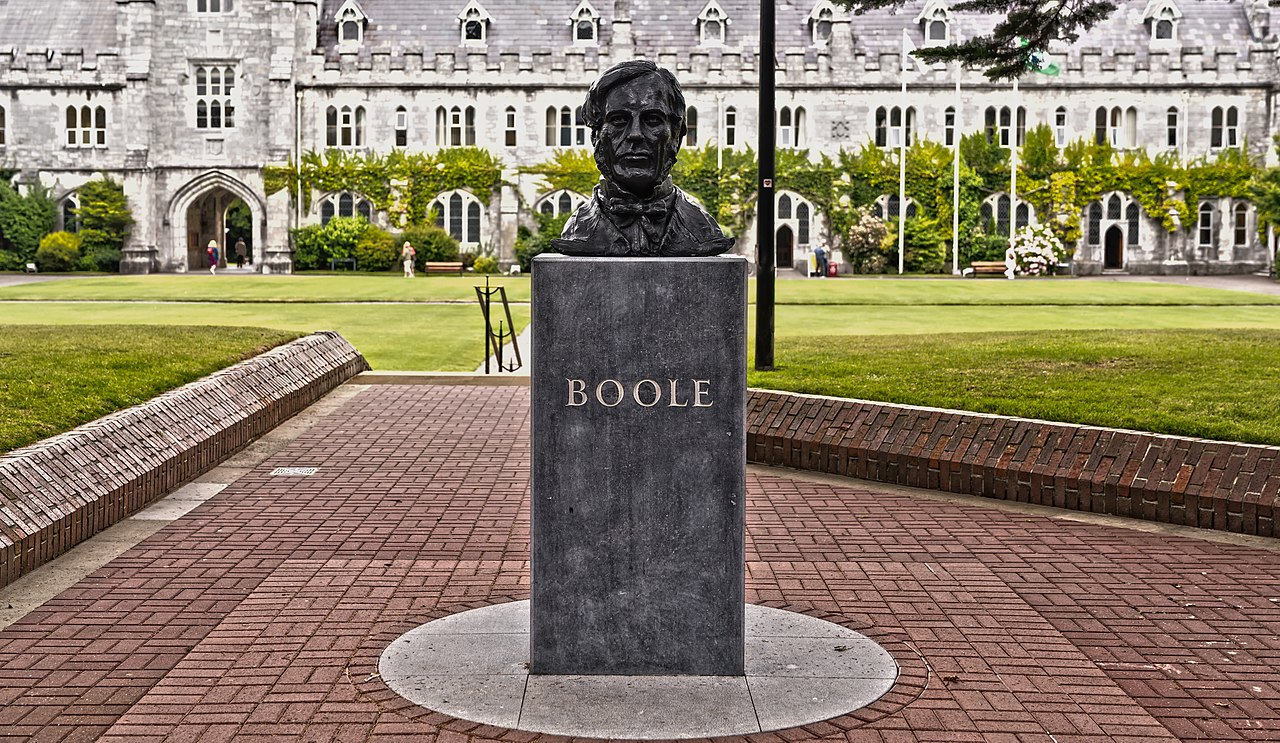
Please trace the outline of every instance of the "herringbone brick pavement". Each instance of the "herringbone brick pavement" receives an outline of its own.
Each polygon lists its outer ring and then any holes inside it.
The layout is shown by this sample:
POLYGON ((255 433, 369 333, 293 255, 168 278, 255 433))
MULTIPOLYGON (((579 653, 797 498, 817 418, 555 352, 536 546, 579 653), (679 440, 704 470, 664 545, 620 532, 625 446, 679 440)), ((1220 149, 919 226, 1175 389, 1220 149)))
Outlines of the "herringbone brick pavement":
MULTIPOLYGON (((469 607, 528 597, 528 389, 512 387, 373 386, 224 492, 0 633, 0 738, 48 741, 133 740, 463 741, 485 739, 528 741, 538 736, 465 723, 409 706, 376 678, 377 656, 389 641, 412 626, 469 607), (311 477, 271 477, 279 466, 318 466, 311 477)), ((855 481, 805 479, 756 469, 748 477, 748 600, 803 611, 846 624, 878 640, 898 658, 904 674, 889 696, 856 716, 755 738, 777 742, 819 738, 859 741, 1260 741, 1280 738, 1280 551, 995 508, 981 501, 949 502, 855 481)))

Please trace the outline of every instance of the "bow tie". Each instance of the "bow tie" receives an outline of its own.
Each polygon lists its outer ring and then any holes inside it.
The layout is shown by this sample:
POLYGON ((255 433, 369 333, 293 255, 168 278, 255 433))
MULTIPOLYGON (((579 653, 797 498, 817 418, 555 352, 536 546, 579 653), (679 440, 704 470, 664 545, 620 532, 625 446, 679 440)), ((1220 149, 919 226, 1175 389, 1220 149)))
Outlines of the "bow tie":
POLYGON ((643 218, 652 223, 662 223, 669 211, 668 199, 662 198, 647 202, 618 198, 608 198, 608 211, 614 218, 619 227, 624 228, 631 226, 638 219, 643 218))

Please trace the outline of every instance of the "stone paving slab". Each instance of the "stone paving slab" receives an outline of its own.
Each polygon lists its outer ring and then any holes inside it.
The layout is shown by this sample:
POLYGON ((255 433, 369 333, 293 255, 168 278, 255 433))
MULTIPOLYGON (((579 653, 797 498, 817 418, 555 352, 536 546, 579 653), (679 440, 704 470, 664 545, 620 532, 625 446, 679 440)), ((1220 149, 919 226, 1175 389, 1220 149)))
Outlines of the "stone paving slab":
MULTIPOLYGON (((462 722, 406 704, 377 678, 377 658, 390 642, 411 628, 461 610, 528 598, 528 390, 520 387, 372 386, 221 492, 0 633, 0 740, 191 740, 530 741, 536 736, 462 722), (317 467, 310 477, 271 477, 276 467, 317 467)), ((748 478, 747 600, 831 620, 869 636, 891 652, 903 670, 898 686, 860 714, 752 739, 775 742, 823 738, 857 741, 1259 741, 1280 739, 1280 554, 1266 541, 1202 539, 1189 529, 1129 530, 1120 520, 1029 512, 957 497, 940 498, 900 488, 752 468, 748 478)))

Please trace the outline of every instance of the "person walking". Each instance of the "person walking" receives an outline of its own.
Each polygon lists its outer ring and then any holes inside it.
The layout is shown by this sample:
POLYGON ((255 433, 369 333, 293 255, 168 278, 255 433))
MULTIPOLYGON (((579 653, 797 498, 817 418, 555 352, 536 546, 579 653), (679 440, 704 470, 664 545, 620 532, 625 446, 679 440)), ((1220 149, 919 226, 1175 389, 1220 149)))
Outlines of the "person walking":
POLYGON ((414 278, 414 264, 416 256, 416 251, 409 241, 403 243, 401 256, 405 278, 414 278))
POLYGON ((206 252, 209 264, 209 269, 211 274, 216 275, 216 271, 219 259, 219 252, 216 240, 210 240, 207 247, 206 252))
POLYGON ((246 244, 242 238, 238 238, 234 247, 236 255, 237 268, 243 268, 247 253, 247 248, 246 244))

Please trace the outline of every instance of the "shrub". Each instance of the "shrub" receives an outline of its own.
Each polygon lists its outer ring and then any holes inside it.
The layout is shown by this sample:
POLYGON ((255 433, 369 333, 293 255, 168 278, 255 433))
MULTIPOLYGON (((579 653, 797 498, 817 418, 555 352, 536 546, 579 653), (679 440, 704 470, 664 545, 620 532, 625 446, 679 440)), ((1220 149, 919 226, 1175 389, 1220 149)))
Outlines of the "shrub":
POLYGON ((874 216, 867 207, 858 207, 848 232, 841 242, 845 261, 853 273, 878 273, 883 271, 888 263, 884 245, 888 233, 885 223, 879 218, 874 216))
POLYGON ((535 231, 522 226, 518 230, 514 251, 516 259, 522 272, 528 273, 531 269, 531 261, 536 255, 546 252, 556 252, 550 241, 559 237, 570 215, 553 216, 535 212, 534 216, 537 226, 535 231))
POLYGON ((81 256, 77 264, 77 269, 85 271, 118 272, 122 254, 114 236, 97 229, 82 229, 79 234, 81 256))
POLYGON ((1007 237, 1001 235, 987 234, 979 225, 967 232, 962 232, 960 244, 961 262, 966 263, 977 261, 1003 261, 1008 242, 1007 237))
POLYGON ((416 250, 416 265, 426 262, 455 261, 459 260, 459 243, 445 230, 436 226, 418 225, 406 228, 399 236, 396 241, 396 245, 401 245, 406 241, 410 242, 416 250))
POLYGON ((931 219, 918 217, 907 219, 904 230, 904 271, 919 273, 939 273, 943 271, 947 256, 947 247, 937 222, 931 219))
POLYGON ((358 243, 371 226, 363 217, 334 217, 324 228, 323 235, 330 259, 343 260, 354 258, 358 243))
POLYGON ((474 271, 481 274, 493 274, 498 272, 498 262, 494 257, 486 255, 481 255, 475 258, 473 265, 474 271))
POLYGON ((82 269, 115 272, 119 270, 122 249, 130 227, 134 222, 122 186, 109 178, 105 177, 85 183, 78 191, 80 203, 77 215, 80 226, 81 248, 82 256, 80 265, 82 269))
POLYGON ((1014 250, 1017 269, 1018 273, 1032 276, 1053 273, 1057 265, 1066 256, 1061 242, 1054 233, 1050 226, 1042 224, 1023 228, 1016 232, 1010 243, 1014 250))
POLYGON ((334 217, 325 226, 315 225, 291 230, 294 248, 294 266, 296 270, 308 270, 329 269, 331 260, 343 260, 356 258, 358 266, 360 262, 356 257, 357 247, 360 240, 372 226, 361 217, 334 217))
POLYGON ((61 272, 70 271, 75 268, 80 254, 81 240, 78 235, 66 232, 54 232, 47 235, 41 240, 34 259, 40 271, 49 272, 61 272))
POLYGON ((324 228, 318 224, 290 230, 293 243, 293 264, 295 270, 314 270, 323 266, 328 268, 328 254, 324 237, 324 228))
POLYGON ((382 271, 391 270, 399 262, 399 254, 398 245, 391 234, 371 224, 357 242, 354 256, 360 269, 368 271, 382 271))
POLYGON ((0 258, 0 268, 23 268, 26 262, 34 260, 42 238, 53 230, 57 219, 56 205, 45 188, 38 186, 31 186, 25 195, 21 195, 5 182, 0 182, 0 248, 12 256, 0 258))

